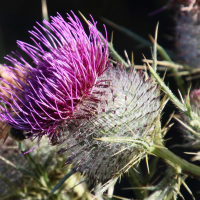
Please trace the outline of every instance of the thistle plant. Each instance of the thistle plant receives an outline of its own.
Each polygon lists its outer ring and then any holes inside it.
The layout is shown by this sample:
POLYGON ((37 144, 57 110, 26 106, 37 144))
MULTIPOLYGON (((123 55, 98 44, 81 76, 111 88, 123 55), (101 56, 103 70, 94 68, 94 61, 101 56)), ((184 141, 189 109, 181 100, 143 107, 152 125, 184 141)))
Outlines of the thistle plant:
MULTIPOLYGON (((27 61, 18 53, 12 53, 16 56, 7 56, 6 59, 10 61, 12 66, 4 65, 3 69, 6 74, 10 76, 12 82, 2 77, 0 87, 1 103, 0 107, 1 111, 0 118, 6 124, 16 129, 24 131, 28 150, 21 149, 22 157, 28 160, 32 175, 37 178, 37 184, 33 183, 36 188, 42 185, 43 190, 33 197, 40 199, 48 197, 53 199, 64 198, 60 194, 62 190, 69 189, 69 182, 65 182, 72 175, 82 175, 91 182, 97 184, 103 184, 100 190, 93 196, 87 192, 86 185, 83 186, 87 193, 86 198, 94 198, 99 197, 119 179, 126 172, 130 172, 130 168, 137 169, 142 159, 145 157, 150 181, 153 173, 149 168, 148 156, 153 155, 165 161, 169 165, 162 180, 154 186, 138 188, 155 191, 149 195, 146 191, 142 199, 177 199, 178 195, 182 197, 180 190, 181 185, 185 186, 193 198, 194 197, 184 181, 188 175, 200 180, 200 167, 186 161, 177 156, 165 147, 164 137, 172 125, 168 125, 172 115, 164 127, 161 122, 162 112, 167 102, 171 100, 183 115, 184 121, 193 132, 187 134, 197 141, 200 127, 199 106, 199 92, 195 91, 183 98, 180 93, 180 100, 171 91, 157 73, 157 47, 159 52, 170 63, 170 58, 161 46, 157 45, 157 32, 152 40, 154 46, 151 64, 144 58, 150 74, 145 70, 136 70, 137 66, 132 66, 127 55, 127 62, 118 54, 107 40, 106 28, 104 34, 97 30, 96 23, 91 16, 91 22, 86 20, 89 30, 89 34, 86 33, 78 17, 72 12, 66 22, 59 14, 55 17, 51 17, 51 22, 44 20, 44 26, 39 24, 30 32, 33 45, 21 41, 17 41, 18 46, 28 55, 31 61, 27 61), (60 170, 60 159, 65 167, 61 177, 55 179, 51 183, 49 178, 52 173, 46 169, 50 159, 55 161, 48 165, 60 170), (33 145, 41 147, 45 152, 39 150, 41 154, 37 163, 35 152, 33 145), (43 146, 43 138, 49 141, 47 146, 43 146), (58 153, 51 154, 46 151, 52 149, 58 153), (45 154, 47 158, 45 164, 41 161, 45 154)), ((30 194, 16 189, 11 182, 6 176, 0 176, 3 181, 15 189, 15 195, 21 198, 31 198, 30 194)), ((23 170, 16 164, 11 165, 23 174, 17 178, 17 182, 27 171, 27 166, 23 170)), ((9 163, 7 158, 0 158, 9 163)), ((178 83, 183 86, 182 82, 178 83)))
POLYGON ((77 17, 74 15, 75 21, 68 15, 69 23, 65 22, 59 14, 57 17, 52 18, 52 23, 44 22, 52 31, 52 33, 40 25, 40 26, 49 37, 51 39, 52 45, 36 27, 37 32, 31 31, 30 33, 50 50, 47 52, 43 49, 41 44, 32 39, 36 45, 36 47, 18 41, 18 45, 29 55, 35 64, 35 68, 30 65, 19 55, 20 62, 11 57, 7 57, 17 68, 20 72, 20 75, 14 72, 11 67, 7 66, 7 71, 16 83, 18 87, 2 79, 10 88, 1 86, 11 97, 7 101, 7 97, 2 93, 2 103, 11 107, 14 112, 9 112, 5 107, 1 106, 2 111, 0 115, 1 119, 14 128, 25 131, 27 137, 37 137, 39 142, 44 133, 49 136, 53 145, 64 144, 59 153, 66 152, 70 154, 65 164, 74 164, 74 170, 88 175, 90 179, 98 183, 120 175, 147 155, 146 151, 153 143, 154 138, 158 136, 156 131, 160 128, 159 120, 162 107, 160 103, 159 88, 155 83, 153 79, 146 77, 143 72, 136 72, 133 68, 127 73, 125 67, 121 66, 113 67, 108 58, 109 54, 106 39, 101 40, 102 37, 97 30, 95 26, 95 22, 89 26, 90 32, 90 37, 86 35, 77 17))

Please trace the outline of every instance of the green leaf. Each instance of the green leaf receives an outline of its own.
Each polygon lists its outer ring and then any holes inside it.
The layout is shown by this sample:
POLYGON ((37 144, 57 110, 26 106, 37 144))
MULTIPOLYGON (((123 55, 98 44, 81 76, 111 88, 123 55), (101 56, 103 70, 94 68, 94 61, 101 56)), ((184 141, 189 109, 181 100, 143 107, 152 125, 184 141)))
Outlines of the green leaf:
POLYGON ((16 194, 20 195, 20 193, 17 189, 15 185, 10 182, 7 178, 0 173, 0 178, 11 190, 12 191, 16 194))
POLYGON ((68 178, 75 173, 73 172, 75 171, 71 171, 71 172, 64 176, 59 182, 52 190, 49 196, 55 192, 68 178))
POLYGON ((54 155, 53 151, 51 154, 50 152, 50 154, 45 162, 43 166, 44 170, 46 171, 49 166, 50 165, 54 155))
POLYGON ((30 167, 35 174, 35 177, 36 175, 39 179, 42 174, 41 170, 40 169, 40 164, 36 162, 35 161, 32 156, 28 153, 26 155, 25 153, 25 158, 26 158, 30 167))

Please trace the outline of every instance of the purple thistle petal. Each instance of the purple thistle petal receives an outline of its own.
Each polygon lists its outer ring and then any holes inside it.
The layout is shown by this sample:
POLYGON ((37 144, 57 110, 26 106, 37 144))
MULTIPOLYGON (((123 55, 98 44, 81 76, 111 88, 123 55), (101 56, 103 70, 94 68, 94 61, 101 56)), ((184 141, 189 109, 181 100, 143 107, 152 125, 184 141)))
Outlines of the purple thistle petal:
MULTIPOLYGON (((69 120, 76 118, 89 118, 92 114, 91 110, 84 107, 84 101, 91 101, 91 106, 93 99, 93 91, 96 86, 97 80, 108 66, 108 58, 109 54, 107 46, 107 41, 102 42, 96 27, 96 22, 92 19, 94 27, 89 27, 90 34, 88 37, 80 21, 76 15, 72 12, 74 19, 68 14, 68 18, 69 22, 67 22, 59 15, 56 17, 51 17, 52 21, 51 23, 44 20, 43 22, 50 30, 48 30, 38 23, 39 28, 34 27, 34 31, 28 31, 33 37, 31 38, 35 46, 25 43, 21 41, 17 41, 18 46, 32 59, 33 67, 18 53, 14 53, 18 58, 18 60, 10 56, 5 57, 17 68, 15 68, 21 75, 13 71, 13 67, 7 66, 6 73, 7 71, 16 83, 16 85, 11 84, 1 78, 11 89, 0 87, 12 97, 8 98, 1 92, 1 102, 12 108, 12 112, 8 112, 2 105, 1 107, 0 119, 15 128, 23 130, 32 134, 31 136, 35 136, 39 138, 44 134, 53 136, 57 127, 63 124, 65 120, 69 120), (79 114, 80 107, 85 108, 79 114)), ((95 98, 96 103, 102 99, 95 98)))

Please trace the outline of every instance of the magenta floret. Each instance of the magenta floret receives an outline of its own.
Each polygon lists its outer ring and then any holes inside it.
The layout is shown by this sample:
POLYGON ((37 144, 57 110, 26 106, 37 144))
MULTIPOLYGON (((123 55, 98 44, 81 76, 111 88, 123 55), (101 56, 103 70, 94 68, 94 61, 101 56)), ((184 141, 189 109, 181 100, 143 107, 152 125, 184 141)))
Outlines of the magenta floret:
MULTIPOLYGON (((32 60, 33 65, 30 65, 19 53, 17 55, 20 61, 10 56, 5 57, 15 66, 15 72, 12 67, 7 66, 6 70, 15 81, 17 86, 11 84, 2 79, 7 84, 12 88, 0 87, 5 90, 11 95, 10 99, 1 93, 2 104, 3 103, 12 108, 13 112, 8 112, 3 105, 1 109, 0 119, 15 128, 29 132, 29 135, 40 137, 47 133, 51 138, 59 125, 63 124, 66 120, 70 120, 76 118, 86 118, 90 115, 81 103, 85 99, 89 99, 97 83, 97 79, 105 70, 108 66, 108 58, 109 54, 106 41, 102 41, 96 27, 96 23, 92 20, 93 26, 89 26, 89 37, 85 32, 84 28, 76 15, 72 12, 74 19, 68 14, 68 18, 69 22, 67 22, 59 15, 56 17, 52 17, 52 22, 50 23, 44 20, 44 24, 50 29, 48 30, 38 23, 37 23, 44 33, 44 35, 38 28, 34 27, 35 31, 30 31, 33 37, 34 46, 20 41, 16 41, 19 46, 32 60), (80 103, 82 112, 79 112, 80 108, 80 103)), ((91 99, 91 101, 100 101, 100 99, 91 99)))

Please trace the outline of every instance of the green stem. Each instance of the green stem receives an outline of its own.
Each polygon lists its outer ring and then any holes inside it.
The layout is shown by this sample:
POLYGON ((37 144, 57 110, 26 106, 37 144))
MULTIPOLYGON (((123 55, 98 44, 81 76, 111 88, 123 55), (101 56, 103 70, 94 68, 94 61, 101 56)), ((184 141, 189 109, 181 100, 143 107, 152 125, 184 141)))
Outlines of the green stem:
MULTIPOLYGON (((131 67, 124 61, 124 60, 115 50, 113 46, 109 43, 108 44, 108 48, 110 52, 112 57, 117 61, 123 65, 127 68, 131 67)), ((101 35, 100 36, 101 38, 101 35)))
POLYGON ((188 111, 187 110, 187 109, 184 104, 181 103, 178 99, 165 84, 163 81, 155 71, 150 65, 148 65, 149 69, 150 72, 160 85, 163 91, 167 94, 171 101, 173 101, 175 105, 176 105, 184 112, 188 111))
MULTIPOLYGON (((139 42, 145 46, 150 47, 152 46, 152 43, 136 34, 128 29, 113 22, 105 18, 101 17, 101 20, 105 23, 109 25, 119 31, 120 31, 128 36, 133 39, 139 42)), ((183 95, 184 97, 186 94, 186 92, 184 86, 183 88, 184 82, 182 78, 179 74, 178 76, 174 76, 174 79, 178 87, 183 95)), ((171 58, 169 56, 165 50, 159 45, 157 44, 156 46, 159 54, 160 54, 163 59, 167 61, 172 62, 171 58)), ((177 73, 178 71, 178 70, 174 68, 170 68, 170 71, 173 73, 177 73)), ((108 49, 111 51, 112 53, 112 49, 108 49)), ((115 57, 117 56, 115 55, 114 55, 115 57)))
POLYGON ((101 20, 105 23, 119 31, 125 34, 131 38, 132 38, 137 41, 141 43, 145 46, 150 47, 152 46, 152 43, 140 36, 126 28, 117 24, 116 24, 113 22, 103 17, 100 17, 101 20))
MULTIPOLYGON (((181 76, 179 75, 173 77, 175 81, 183 96, 187 95, 186 94, 186 93, 185 89, 183 85, 184 85, 184 82, 181 76)), ((171 58, 170 58, 164 49, 159 45, 157 45, 157 49, 160 55, 161 55, 163 59, 167 61, 172 62, 171 58)), ((170 68, 170 71, 175 74, 178 73, 178 69, 174 68, 170 68)))
POLYGON ((147 63, 149 68, 149 70, 150 72, 157 81, 161 87, 163 91, 167 94, 170 99, 180 110, 192 120, 193 120, 193 123, 190 125, 195 128, 196 125, 199 129, 200 127, 200 123, 199 125, 200 119, 200 118, 196 113, 192 112, 190 106, 186 106, 186 104, 185 103, 181 103, 179 100, 171 91, 165 84, 163 81, 151 66, 147 63))
MULTIPOLYGON (((127 175, 127 177, 131 186, 134 188, 134 187, 136 188, 140 188, 144 187, 145 183, 144 185, 143 181, 144 183, 142 173, 141 174, 139 169, 139 174, 132 169, 130 170, 129 171, 127 175)), ((145 199, 148 195, 148 190, 144 189, 141 193, 141 190, 138 190, 137 189, 133 190, 133 191, 137 199, 145 199)), ((137 170, 138 172, 138 167, 137 170)))
POLYGON ((151 149, 151 153, 162 159, 168 164, 174 168, 176 169, 180 168, 181 169, 181 173, 185 174, 189 176, 197 179, 200 180, 200 167, 197 166, 188 162, 185 160, 179 157, 170 151, 165 147, 161 144, 160 143, 156 145, 151 149))

